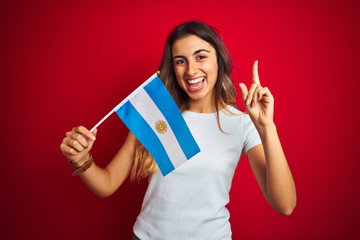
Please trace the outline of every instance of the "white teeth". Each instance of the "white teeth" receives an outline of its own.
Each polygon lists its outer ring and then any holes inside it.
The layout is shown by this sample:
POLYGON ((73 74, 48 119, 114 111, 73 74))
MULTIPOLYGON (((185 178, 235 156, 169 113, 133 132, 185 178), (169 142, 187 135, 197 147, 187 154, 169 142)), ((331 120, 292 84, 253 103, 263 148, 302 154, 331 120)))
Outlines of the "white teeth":
POLYGON ((193 80, 189 80, 187 81, 191 84, 194 84, 199 82, 205 79, 203 78, 205 77, 199 77, 201 78, 191 79, 193 80))

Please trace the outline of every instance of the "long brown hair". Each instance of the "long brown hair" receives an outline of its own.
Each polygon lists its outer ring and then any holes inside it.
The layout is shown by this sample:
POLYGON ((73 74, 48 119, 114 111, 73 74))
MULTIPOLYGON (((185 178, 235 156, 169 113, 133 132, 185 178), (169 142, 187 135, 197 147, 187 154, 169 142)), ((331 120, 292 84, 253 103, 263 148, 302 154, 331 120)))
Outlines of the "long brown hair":
MULTIPOLYGON (((212 45, 216 52, 217 57, 218 69, 217 80, 214 87, 215 93, 214 101, 217 114, 217 119, 220 130, 222 131, 221 128, 219 116, 219 108, 226 108, 227 104, 236 108, 236 99, 237 93, 231 75, 232 68, 230 58, 230 54, 221 37, 220 33, 217 29, 199 21, 190 21, 182 24, 176 27, 169 35, 167 39, 161 64, 159 68, 160 72, 160 78, 174 99, 181 112, 185 111, 189 109, 189 97, 181 88, 177 82, 173 66, 172 55, 172 47, 174 42, 179 39, 189 35, 195 35, 212 45)), ((135 161, 131 173, 131 179, 141 179, 146 177, 158 169, 154 160, 145 148, 140 143, 136 151, 135 161)))

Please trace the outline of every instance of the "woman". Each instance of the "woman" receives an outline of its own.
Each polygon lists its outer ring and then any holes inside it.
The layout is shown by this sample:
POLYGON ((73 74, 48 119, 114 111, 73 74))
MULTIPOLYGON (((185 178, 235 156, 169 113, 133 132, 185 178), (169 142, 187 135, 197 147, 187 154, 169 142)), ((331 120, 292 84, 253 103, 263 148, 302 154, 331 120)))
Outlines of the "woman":
POLYGON ((242 154, 246 154, 258 183, 265 198, 276 211, 284 215, 290 215, 296 204, 296 194, 294 181, 281 146, 273 120, 274 98, 266 87, 262 87, 259 80, 256 60, 253 66, 253 82, 248 90, 244 83, 240 83, 241 95, 248 114, 244 114, 236 108, 236 91, 231 78, 231 65, 226 47, 214 29, 204 23, 192 21, 180 25, 169 35, 160 67, 161 78, 176 102, 201 150, 199 154, 165 177, 158 172, 155 162, 131 132, 122 146, 111 162, 103 169, 91 163, 92 158, 89 152, 94 142, 97 130, 91 133, 84 127, 80 126, 67 133, 60 147, 62 151, 75 169, 80 167, 80 177, 93 192, 102 197, 106 197, 115 192, 129 175, 134 179, 150 176, 150 180, 141 211, 134 226, 134 239, 231 239, 231 230, 229 220, 229 213, 225 206, 229 201, 229 193, 235 169, 242 154))

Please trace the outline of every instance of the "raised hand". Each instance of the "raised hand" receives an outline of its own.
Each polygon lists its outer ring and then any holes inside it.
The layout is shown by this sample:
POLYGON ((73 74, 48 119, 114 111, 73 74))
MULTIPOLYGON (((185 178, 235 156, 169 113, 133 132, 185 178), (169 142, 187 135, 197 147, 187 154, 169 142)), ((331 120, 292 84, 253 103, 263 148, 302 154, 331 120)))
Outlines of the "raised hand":
POLYGON ((248 90, 245 84, 241 83, 239 85, 241 90, 241 94, 244 105, 252 120, 255 126, 264 127, 270 126, 273 122, 274 106, 274 99, 268 88, 266 87, 263 88, 260 83, 258 71, 258 61, 256 60, 253 65, 252 72, 252 82, 253 82, 248 90))
POLYGON ((92 134, 89 130, 82 126, 72 128, 72 131, 67 132, 65 137, 61 143, 60 148, 62 152, 70 162, 76 166, 81 165, 89 158, 89 153, 95 140, 96 132, 97 134, 97 128, 92 134))

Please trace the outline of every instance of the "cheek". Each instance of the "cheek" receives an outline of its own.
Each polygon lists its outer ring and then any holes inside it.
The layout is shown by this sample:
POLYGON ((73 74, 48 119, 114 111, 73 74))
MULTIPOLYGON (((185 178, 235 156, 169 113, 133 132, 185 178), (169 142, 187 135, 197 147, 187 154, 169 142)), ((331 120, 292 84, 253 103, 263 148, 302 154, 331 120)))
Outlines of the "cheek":
POLYGON ((177 68, 174 68, 174 71, 177 82, 180 83, 183 75, 183 71, 182 73, 181 69, 177 68))
POLYGON ((205 61, 201 64, 201 68, 207 71, 213 73, 211 72, 217 71, 218 65, 217 58, 212 56, 211 56, 206 60, 208 61, 205 61))
POLYGON ((218 66, 217 61, 212 61, 214 62, 210 62, 205 66, 203 67, 206 67, 206 70, 211 77, 215 79, 217 79, 218 70, 218 66))

